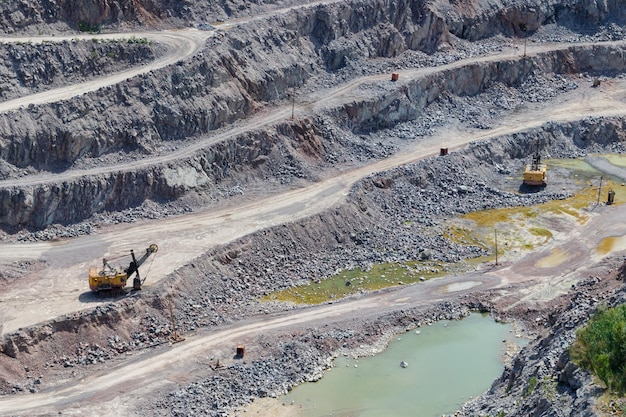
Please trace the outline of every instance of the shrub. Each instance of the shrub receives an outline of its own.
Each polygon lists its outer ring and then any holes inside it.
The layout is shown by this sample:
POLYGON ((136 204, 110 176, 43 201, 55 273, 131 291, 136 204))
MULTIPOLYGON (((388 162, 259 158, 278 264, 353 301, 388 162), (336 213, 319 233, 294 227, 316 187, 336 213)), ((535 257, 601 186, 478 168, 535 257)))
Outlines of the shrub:
POLYGON ((529 380, 528 384, 525 389, 524 392, 523 396, 526 397, 532 394, 534 391, 537 385, 538 381, 536 376, 532 376, 529 380))
POLYGON ((610 389, 617 392, 621 395, 626 391, 626 303, 617 307, 609 309, 605 307, 599 309, 586 326, 578 330, 576 334, 576 340, 569 350, 572 360, 582 368, 589 370, 601 380, 610 389))
POLYGON ((78 27, 79 31, 83 32, 96 33, 101 33, 102 26, 100 25, 93 25, 88 23, 82 22, 78 22, 78 27))

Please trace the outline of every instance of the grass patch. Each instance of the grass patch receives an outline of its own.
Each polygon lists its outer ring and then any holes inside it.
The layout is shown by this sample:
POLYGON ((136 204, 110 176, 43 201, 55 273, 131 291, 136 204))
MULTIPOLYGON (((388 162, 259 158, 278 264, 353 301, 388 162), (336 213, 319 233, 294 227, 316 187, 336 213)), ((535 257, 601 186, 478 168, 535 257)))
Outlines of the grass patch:
POLYGON ((350 270, 346 270, 326 279, 272 293, 262 298, 261 301, 278 301, 291 302, 299 304, 318 304, 341 298, 364 291, 371 291, 393 286, 413 283, 445 275, 450 272, 450 268, 441 263, 435 262, 422 262, 414 261, 403 263, 386 263, 373 265, 371 269, 367 271, 357 268, 350 270))
POLYGON ((622 416, 626 417, 626 398, 618 395, 607 390, 600 396, 596 404, 597 414, 603 416, 622 416))
POLYGON ((80 22, 79 21, 78 26, 79 31, 83 32, 94 33, 101 33, 102 26, 98 25, 90 24, 86 22, 80 22))
POLYGON ((529 380, 527 385, 524 390, 523 397, 525 398, 532 394, 537 386, 538 382, 538 381, 536 376, 531 376, 529 380))
POLYGON ((129 44, 151 44, 151 40, 150 42, 146 37, 138 38, 134 35, 132 35, 125 41, 129 44))

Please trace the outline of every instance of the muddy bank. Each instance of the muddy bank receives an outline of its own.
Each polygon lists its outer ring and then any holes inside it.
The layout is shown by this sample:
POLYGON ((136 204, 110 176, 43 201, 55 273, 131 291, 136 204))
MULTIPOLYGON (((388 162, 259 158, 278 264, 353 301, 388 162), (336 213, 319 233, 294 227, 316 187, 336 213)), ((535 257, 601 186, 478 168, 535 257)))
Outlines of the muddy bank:
POLYGON ((510 416, 546 415, 573 416, 586 416, 597 415, 596 405, 599 396, 604 393, 605 388, 598 384, 589 372, 582 370, 570 360, 568 349, 575 339, 575 333, 578 328, 584 325, 600 306, 614 307, 626 302, 626 291, 623 284, 626 277, 626 264, 622 258, 614 260, 601 271, 591 271, 602 275, 593 275, 574 286, 568 295, 558 300, 557 306, 548 308, 539 315, 543 329, 538 338, 523 349, 484 395, 468 402, 455 416, 486 416, 498 414, 510 416))

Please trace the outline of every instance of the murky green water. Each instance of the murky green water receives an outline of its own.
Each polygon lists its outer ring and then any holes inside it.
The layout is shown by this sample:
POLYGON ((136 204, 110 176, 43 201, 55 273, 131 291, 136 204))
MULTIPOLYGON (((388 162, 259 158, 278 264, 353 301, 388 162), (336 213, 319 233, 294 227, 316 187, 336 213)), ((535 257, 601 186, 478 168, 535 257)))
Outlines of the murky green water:
POLYGON ((495 323, 492 318, 475 313, 460 321, 445 321, 429 326, 404 334, 390 345, 386 351, 376 356, 358 359, 340 358, 335 362, 337 367, 328 371, 320 381, 299 386, 283 399, 284 403, 297 408, 302 416, 313 417, 329 416, 354 417, 434 417, 454 413, 468 399, 486 391, 503 370, 502 359, 505 347, 503 340, 518 343, 511 331, 511 326, 495 323), (407 368, 400 367, 402 361, 409 363, 407 368))

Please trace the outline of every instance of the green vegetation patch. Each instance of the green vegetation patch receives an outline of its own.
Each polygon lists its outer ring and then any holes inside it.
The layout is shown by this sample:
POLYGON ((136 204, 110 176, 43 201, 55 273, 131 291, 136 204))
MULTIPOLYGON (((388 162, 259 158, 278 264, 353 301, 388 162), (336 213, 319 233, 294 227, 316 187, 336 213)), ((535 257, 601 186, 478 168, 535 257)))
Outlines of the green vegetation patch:
POLYGON ((346 270, 326 279, 300 286, 290 288, 270 294, 262 298, 262 301, 281 301, 302 304, 318 304, 348 296, 363 291, 371 291, 393 286, 417 282, 444 275, 450 272, 449 268, 438 262, 421 262, 416 261, 403 263, 386 263, 373 265, 367 272, 360 268, 346 270))
POLYGON ((537 377, 533 375, 534 376, 531 376, 524 390, 523 397, 527 397, 532 394, 537 386, 538 382, 538 381, 537 377))
POLYGON ((130 44, 151 44, 151 41, 150 41, 146 38, 145 37, 139 38, 134 35, 133 35, 127 39, 126 42, 130 44))
POLYGON ((102 27, 101 25, 97 25, 91 24, 84 22, 80 22, 79 21, 78 26, 79 31, 83 32, 94 33, 101 33, 102 27))
POLYGON ((626 391, 626 303, 614 308, 600 308, 596 314, 591 318, 587 325, 577 331, 575 343, 568 349, 572 360, 582 368, 589 370, 595 375, 611 390, 623 395, 626 391))

